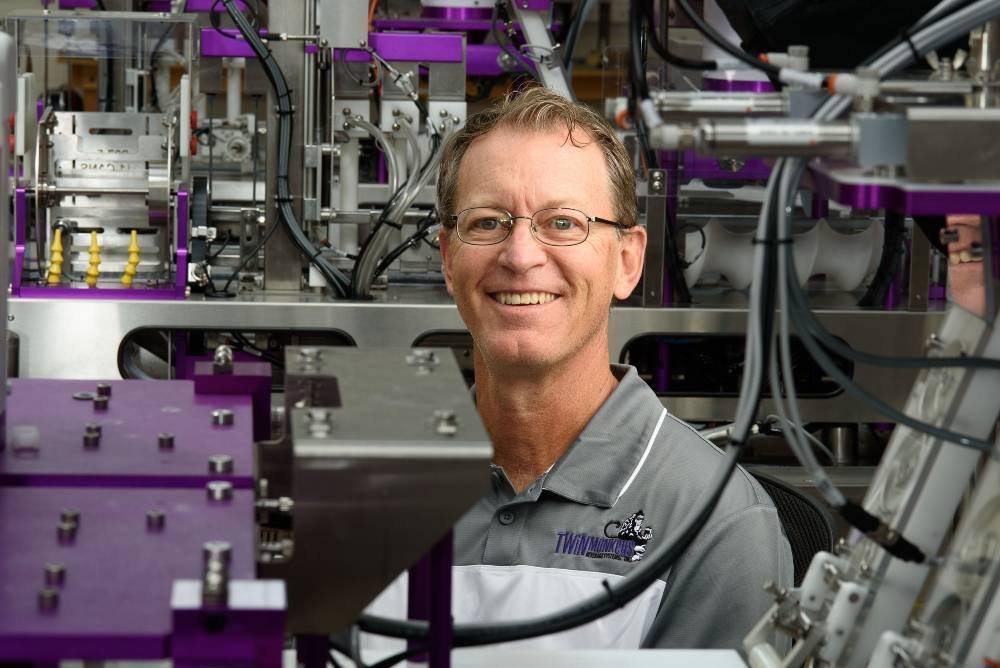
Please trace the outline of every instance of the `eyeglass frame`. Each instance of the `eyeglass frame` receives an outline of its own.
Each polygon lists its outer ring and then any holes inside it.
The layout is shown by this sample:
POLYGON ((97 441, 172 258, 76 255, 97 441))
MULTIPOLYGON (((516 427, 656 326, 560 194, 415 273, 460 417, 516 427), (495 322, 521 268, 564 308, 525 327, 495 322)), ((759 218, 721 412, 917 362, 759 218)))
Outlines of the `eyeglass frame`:
POLYGON ((464 209, 455 214, 451 214, 444 226, 448 229, 454 229, 460 241, 465 244, 475 246, 486 246, 497 245, 507 240, 513 232, 515 220, 524 219, 529 220, 529 230, 533 238, 540 243, 553 247, 570 247, 584 243, 589 237, 592 223, 599 223, 612 226, 620 230, 627 230, 631 227, 619 222, 606 219, 601 217, 588 215, 584 211, 570 207, 547 207, 538 210, 529 216, 516 216, 509 211, 500 207, 482 206, 477 206, 464 209), (571 244, 554 244, 546 242, 537 236, 535 226, 531 222, 538 213, 556 210, 567 210, 576 212, 582 215, 588 222, 587 235, 579 241, 571 244), (458 216, 473 209, 492 209, 506 214, 510 219, 510 224, 504 237, 492 243, 473 243, 463 239, 457 229, 458 216))

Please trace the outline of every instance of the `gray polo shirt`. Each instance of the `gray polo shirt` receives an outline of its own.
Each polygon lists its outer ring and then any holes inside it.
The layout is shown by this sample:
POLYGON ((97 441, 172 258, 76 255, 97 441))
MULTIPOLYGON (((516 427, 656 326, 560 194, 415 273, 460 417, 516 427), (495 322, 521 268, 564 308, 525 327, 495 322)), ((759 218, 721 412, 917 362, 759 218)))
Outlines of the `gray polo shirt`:
MULTIPOLYGON (((501 467, 492 466, 492 489, 456 524, 453 610, 456 623, 522 620, 554 611, 603 591, 605 580, 614 583, 629 572, 674 531, 693 509, 701 493, 723 461, 722 452, 668 412, 631 366, 611 365, 620 384, 563 456, 528 488, 516 495, 501 467)), ((657 647, 735 648, 772 602, 761 586, 767 579, 788 587, 792 576, 792 556, 772 502, 760 485, 740 467, 734 474, 710 520, 680 560, 636 600, 600 620, 551 636, 511 644, 516 646, 555 649, 638 647, 659 614, 657 647)), ((405 582, 396 581, 369 609, 376 614, 405 615, 405 582)))

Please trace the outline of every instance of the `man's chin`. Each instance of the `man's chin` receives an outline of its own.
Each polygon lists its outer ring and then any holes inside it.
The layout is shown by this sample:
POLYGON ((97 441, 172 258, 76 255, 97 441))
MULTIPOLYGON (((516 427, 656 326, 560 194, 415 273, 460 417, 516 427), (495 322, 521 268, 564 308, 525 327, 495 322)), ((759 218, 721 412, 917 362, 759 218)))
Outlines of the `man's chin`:
POLYGON ((495 372, 538 375, 539 373, 558 366, 566 357, 565 351, 557 351, 545 346, 509 342, 488 342, 479 346, 481 355, 488 366, 495 372))

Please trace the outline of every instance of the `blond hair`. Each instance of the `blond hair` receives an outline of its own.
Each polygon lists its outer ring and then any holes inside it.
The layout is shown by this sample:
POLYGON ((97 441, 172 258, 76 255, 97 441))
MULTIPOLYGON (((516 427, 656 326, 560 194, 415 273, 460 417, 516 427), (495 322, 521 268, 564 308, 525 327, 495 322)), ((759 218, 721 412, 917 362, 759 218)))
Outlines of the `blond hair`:
POLYGON ((632 227, 637 223, 636 180, 630 155, 610 125, 590 107, 569 100, 547 89, 535 86, 518 91, 512 91, 490 107, 469 117, 464 126, 447 139, 440 164, 437 185, 437 204, 440 221, 448 221, 455 212, 455 201, 461 161, 469 146, 477 139, 498 128, 506 128, 539 132, 559 128, 566 128, 567 140, 579 147, 587 143, 579 143, 573 131, 580 129, 596 143, 605 157, 616 220, 626 227, 632 227))

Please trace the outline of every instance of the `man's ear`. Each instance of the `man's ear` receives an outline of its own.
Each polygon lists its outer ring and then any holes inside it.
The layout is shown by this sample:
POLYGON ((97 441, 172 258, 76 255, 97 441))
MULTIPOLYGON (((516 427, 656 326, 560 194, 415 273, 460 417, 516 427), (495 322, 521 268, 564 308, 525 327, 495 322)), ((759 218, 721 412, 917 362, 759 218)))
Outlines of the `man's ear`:
POLYGON ((451 263, 453 256, 453 252, 451 246, 451 231, 447 228, 443 227, 439 230, 438 237, 439 248, 442 259, 442 266, 447 290, 450 295, 454 295, 452 278, 451 263))
POLYGON ((626 230, 619 243, 620 262, 618 275, 615 283, 614 294, 617 299, 622 300, 627 299, 632 293, 642 275, 645 251, 647 243, 647 233, 645 227, 636 225, 626 230))

